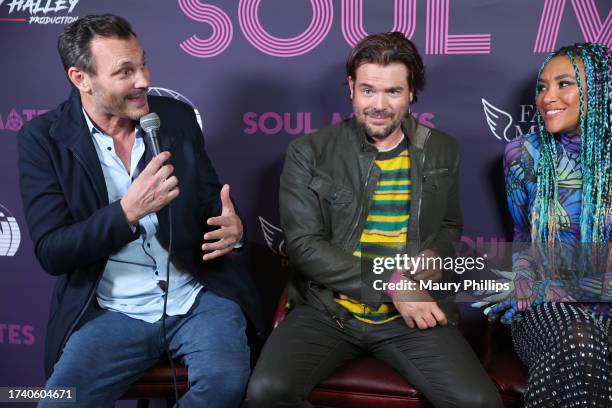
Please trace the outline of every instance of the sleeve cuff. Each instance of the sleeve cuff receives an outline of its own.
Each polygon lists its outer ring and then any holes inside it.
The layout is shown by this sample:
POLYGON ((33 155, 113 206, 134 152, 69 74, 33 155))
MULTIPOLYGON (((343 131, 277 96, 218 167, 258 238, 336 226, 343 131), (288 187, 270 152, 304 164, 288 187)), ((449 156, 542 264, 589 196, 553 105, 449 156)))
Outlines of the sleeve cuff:
MULTIPOLYGON (((394 284, 393 287, 397 286, 395 285, 404 278, 402 271, 398 270, 396 270, 391 276, 389 282, 394 284)), ((385 291, 390 298, 393 299, 393 296, 395 292, 395 290, 387 289, 385 291)))

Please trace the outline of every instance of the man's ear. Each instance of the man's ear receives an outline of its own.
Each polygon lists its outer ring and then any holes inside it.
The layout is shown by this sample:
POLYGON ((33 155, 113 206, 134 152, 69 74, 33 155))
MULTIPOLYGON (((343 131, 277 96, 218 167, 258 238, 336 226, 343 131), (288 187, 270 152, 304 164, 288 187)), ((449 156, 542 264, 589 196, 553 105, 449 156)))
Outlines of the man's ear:
POLYGON ((72 83, 80 92, 87 93, 91 91, 91 76, 78 68, 74 67, 69 67, 67 74, 69 79, 72 83))
POLYGON ((351 76, 348 76, 347 79, 350 95, 350 99, 352 100, 354 95, 354 90, 355 82, 351 76))

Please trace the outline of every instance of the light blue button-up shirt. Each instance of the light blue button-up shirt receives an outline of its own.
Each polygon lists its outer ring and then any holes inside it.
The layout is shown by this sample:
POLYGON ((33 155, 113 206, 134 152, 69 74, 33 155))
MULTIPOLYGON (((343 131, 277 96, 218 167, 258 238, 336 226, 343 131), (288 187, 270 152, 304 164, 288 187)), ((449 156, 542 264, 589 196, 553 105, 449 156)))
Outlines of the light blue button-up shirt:
MULTIPOLYGON (((139 221, 141 236, 110 255, 97 289, 97 299, 100 306, 105 309, 121 312, 131 317, 153 323, 161 318, 163 309, 163 291, 158 285, 158 281, 166 281, 166 268, 168 253, 160 244, 155 235, 159 226, 156 214, 151 212, 139 221)), ((137 166, 145 152, 145 144, 139 129, 135 129, 135 142, 132 148, 129 174, 116 152, 113 139, 96 128, 84 110, 83 111, 102 168, 108 193, 109 203, 119 200, 124 196, 138 172, 137 166)), ((188 272, 179 270, 170 262, 170 274, 167 310, 168 315, 183 315, 190 309, 203 286, 192 277, 188 272)))

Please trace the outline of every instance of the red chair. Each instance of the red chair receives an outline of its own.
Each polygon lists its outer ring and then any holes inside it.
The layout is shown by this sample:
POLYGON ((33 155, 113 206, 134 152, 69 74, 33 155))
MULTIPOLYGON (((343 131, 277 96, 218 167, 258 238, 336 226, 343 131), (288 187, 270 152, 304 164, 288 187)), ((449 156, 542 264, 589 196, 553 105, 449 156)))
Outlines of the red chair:
MULTIPOLYGON (((130 386, 126 393, 120 398, 123 400, 138 400, 137 404, 138 408, 148 408, 149 404, 149 400, 165 400, 168 407, 172 407, 175 402, 175 396, 173 379, 171 366, 166 358, 162 358, 156 365, 146 372, 143 376, 130 386)), ((188 390, 188 377, 186 367, 180 364, 175 362, 175 365, 179 398, 188 390)))
MULTIPOLYGON (((341 367, 333 374, 318 385, 311 393, 309 397, 310 402, 318 408, 411 408, 432 406, 409 382, 394 369, 383 362, 371 357, 363 357, 354 360, 341 367)), ((477 351, 487 372, 497 385, 506 407, 523 407, 522 397, 526 378, 526 371, 513 352, 496 350, 498 337, 505 339, 496 325, 485 324, 476 329, 485 336, 478 336, 483 342, 481 349, 477 351)), ((274 318, 274 328, 282 321, 287 311, 288 293, 285 289, 280 300, 274 318)))
MULTIPOLYGON (((309 401, 318 408, 400 408, 431 407, 424 397, 394 369, 381 361, 370 357, 364 357, 353 360, 341 367, 331 376, 323 381, 310 393, 309 401)), ((526 379, 526 370, 511 350, 508 340, 509 336, 498 324, 485 324, 475 327, 467 327, 465 334, 480 340, 477 352, 487 372, 497 385, 506 408, 522 408, 526 379)), ((122 399, 137 399, 139 408, 148 407, 148 400, 155 399, 166 400, 170 408, 174 402, 174 391, 170 366, 166 360, 162 360, 132 385, 122 399)), ((281 296, 273 320, 274 328, 286 317, 288 294, 286 289, 281 296)), ((187 371, 184 366, 176 363, 179 396, 188 390, 187 371)))

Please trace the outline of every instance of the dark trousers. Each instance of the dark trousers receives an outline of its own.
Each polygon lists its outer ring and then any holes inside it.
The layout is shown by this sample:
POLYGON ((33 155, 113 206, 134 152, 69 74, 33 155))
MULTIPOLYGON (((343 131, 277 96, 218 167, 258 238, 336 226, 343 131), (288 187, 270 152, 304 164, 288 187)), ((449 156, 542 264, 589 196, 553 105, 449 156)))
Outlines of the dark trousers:
POLYGON ((310 407, 307 397, 313 388, 345 362, 365 354, 370 354, 384 361, 397 370, 433 404, 437 407, 493 408, 502 406, 498 391, 483 369, 473 351, 455 326, 439 327, 423 330, 408 328, 401 318, 381 325, 368 324, 351 317, 344 322, 344 327, 340 328, 328 315, 312 307, 301 305, 294 309, 273 332, 265 345, 252 376, 247 393, 250 408, 295 407, 310 407))

